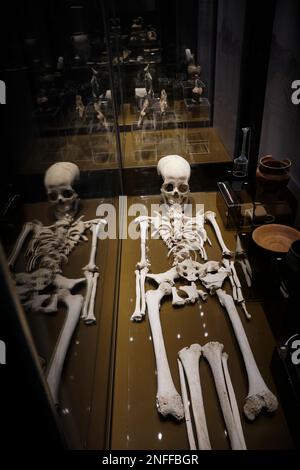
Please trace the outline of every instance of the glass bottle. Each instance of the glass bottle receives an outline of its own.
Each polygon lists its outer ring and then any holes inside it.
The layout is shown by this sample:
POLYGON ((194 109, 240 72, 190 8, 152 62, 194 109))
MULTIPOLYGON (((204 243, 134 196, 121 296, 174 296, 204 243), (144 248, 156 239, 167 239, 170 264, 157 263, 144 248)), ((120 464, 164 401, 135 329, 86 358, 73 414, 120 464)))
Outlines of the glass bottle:
POLYGON ((233 162, 233 175, 234 177, 239 179, 244 178, 247 176, 248 168, 248 160, 246 156, 246 148, 247 136, 250 129, 249 127, 244 127, 246 128, 242 128, 243 134, 243 138, 241 154, 240 153, 239 157, 235 158, 233 162))

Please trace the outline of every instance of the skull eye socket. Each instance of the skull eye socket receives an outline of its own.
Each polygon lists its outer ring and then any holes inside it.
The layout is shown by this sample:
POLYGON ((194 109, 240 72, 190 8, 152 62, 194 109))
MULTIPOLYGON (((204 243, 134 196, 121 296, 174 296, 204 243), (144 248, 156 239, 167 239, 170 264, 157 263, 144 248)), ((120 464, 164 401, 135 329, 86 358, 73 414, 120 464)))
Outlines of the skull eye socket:
POLYGON ((174 185, 171 183, 166 183, 164 186, 164 190, 167 192, 172 192, 174 189, 174 185))
POLYGON ((65 189, 62 191, 62 195, 65 199, 69 199, 69 198, 73 197, 73 190, 69 189, 65 189))
POLYGON ((181 193, 185 193, 187 192, 189 188, 188 184, 184 183, 180 183, 182 184, 179 184, 178 189, 181 193))
POLYGON ((56 191, 51 191, 48 193, 48 197, 49 201, 53 202, 57 201, 58 197, 58 192, 56 191))

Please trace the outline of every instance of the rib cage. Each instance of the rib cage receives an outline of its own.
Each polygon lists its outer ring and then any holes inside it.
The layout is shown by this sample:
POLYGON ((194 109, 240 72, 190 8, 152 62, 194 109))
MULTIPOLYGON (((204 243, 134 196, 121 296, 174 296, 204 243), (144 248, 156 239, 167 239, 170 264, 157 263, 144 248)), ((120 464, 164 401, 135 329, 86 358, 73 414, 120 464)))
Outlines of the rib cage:
POLYGON ((153 234, 158 235, 164 242, 169 250, 168 256, 173 255, 173 265, 176 265, 185 259, 192 257, 192 253, 195 260, 197 259, 198 253, 202 259, 207 260, 207 256, 204 248, 204 244, 207 240, 206 230, 204 228, 204 219, 201 214, 197 214, 196 217, 185 217, 182 206, 170 207, 166 216, 161 216, 159 213, 154 226, 153 234))
POLYGON ((26 255, 28 259, 26 271, 31 272, 40 268, 48 268, 55 273, 62 273, 62 263, 67 263, 69 255, 76 245, 82 240, 87 240, 84 234, 89 225, 81 221, 82 217, 75 220, 72 218, 65 218, 48 227, 43 226, 40 221, 35 221, 36 229, 27 250, 26 255))

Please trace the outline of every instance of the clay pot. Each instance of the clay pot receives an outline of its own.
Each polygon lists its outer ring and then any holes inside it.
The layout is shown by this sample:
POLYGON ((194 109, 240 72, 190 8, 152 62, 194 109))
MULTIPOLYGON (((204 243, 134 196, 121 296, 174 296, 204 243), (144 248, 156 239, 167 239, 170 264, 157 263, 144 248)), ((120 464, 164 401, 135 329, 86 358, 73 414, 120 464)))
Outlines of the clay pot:
POLYGON ((258 165, 256 172, 256 177, 257 181, 264 191, 273 192, 285 187, 288 183, 290 177, 290 173, 291 161, 288 159, 282 160, 278 160, 274 159, 270 154, 261 158, 258 165))

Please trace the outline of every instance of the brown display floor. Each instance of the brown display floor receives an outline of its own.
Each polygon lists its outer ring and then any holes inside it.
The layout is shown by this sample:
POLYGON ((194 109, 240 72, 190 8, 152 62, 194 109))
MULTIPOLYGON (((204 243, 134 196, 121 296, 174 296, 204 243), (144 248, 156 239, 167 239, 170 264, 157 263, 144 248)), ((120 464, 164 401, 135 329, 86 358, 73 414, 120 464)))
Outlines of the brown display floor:
MULTIPOLYGON (((155 361, 152 340, 147 315, 143 323, 131 323, 130 317, 134 310, 135 302, 135 267, 140 255, 140 240, 125 239, 122 243, 122 250, 115 367, 111 443, 111 449, 165 449, 172 450, 189 448, 184 422, 177 423, 169 419, 162 419, 157 412, 155 403, 156 387, 155 361)), ((247 378, 242 357, 229 319, 215 297, 209 297, 206 302, 177 308, 172 307, 170 297, 164 301, 161 308, 161 321, 168 358, 174 382, 179 392, 180 388, 176 358, 178 350, 193 343, 204 344, 209 341, 215 340, 224 344, 224 349, 229 355, 229 368, 240 411, 247 393, 247 378)), ((239 308, 239 313, 260 371, 271 390, 278 396, 270 370, 271 358, 275 347, 275 343, 260 302, 247 302, 248 309, 253 318, 248 322, 239 308)), ((242 413, 241 416, 247 449, 291 449, 293 445, 281 405, 274 415, 261 414, 253 423, 247 422, 242 413)), ((200 364, 202 388, 209 433, 213 449, 229 449, 229 442, 225 431, 225 427, 210 370, 203 358, 200 364)), ((167 249, 161 240, 148 240, 151 273, 158 273, 168 269, 171 265, 166 256, 167 249)), ((193 203, 204 203, 205 210, 216 210, 216 193, 192 193, 193 203)), ((210 226, 206 227, 213 246, 207 248, 208 258, 214 260, 221 260, 221 252, 210 226)), ((143 203, 149 208, 151 203, 159 203, 159 197, 129 197, 128 206, 132 203, 143 203)), ((234 233, 224 229, 220 218, 217 213, 217 218, 225 240, 231 250, 235 248, 234 233)), ((230 291, 229 281, 226 281, 225 290, 230 291)), ((128 223, 132 221, 134 217, 130 217, 128 223)))

